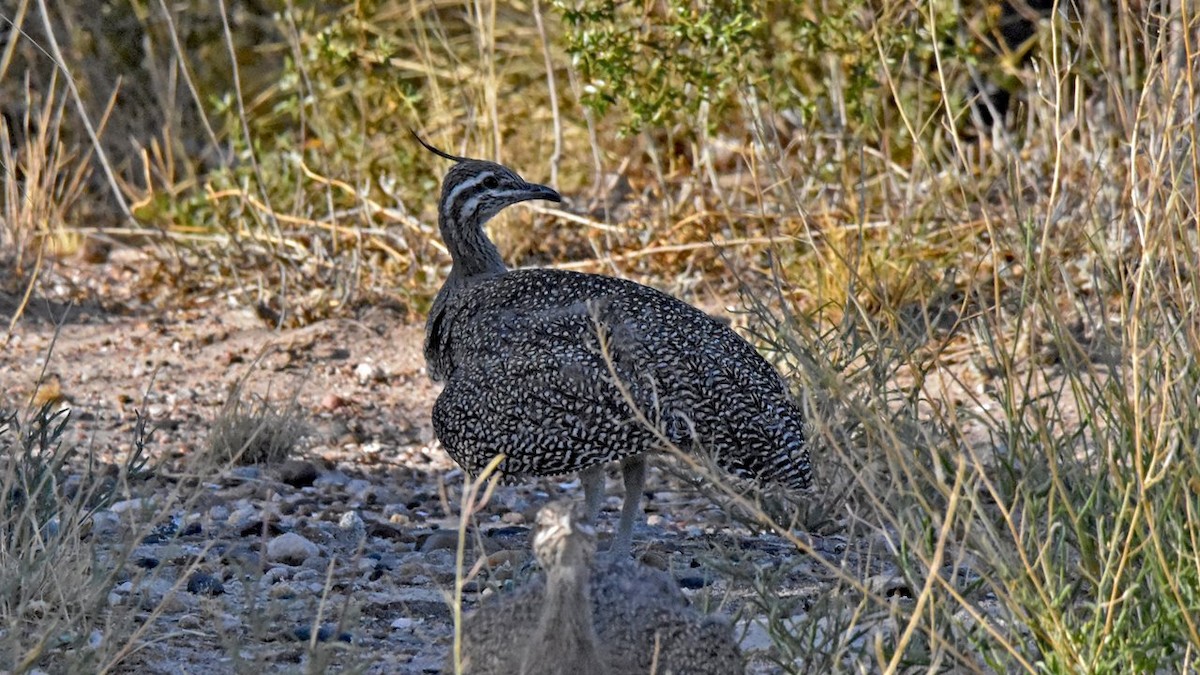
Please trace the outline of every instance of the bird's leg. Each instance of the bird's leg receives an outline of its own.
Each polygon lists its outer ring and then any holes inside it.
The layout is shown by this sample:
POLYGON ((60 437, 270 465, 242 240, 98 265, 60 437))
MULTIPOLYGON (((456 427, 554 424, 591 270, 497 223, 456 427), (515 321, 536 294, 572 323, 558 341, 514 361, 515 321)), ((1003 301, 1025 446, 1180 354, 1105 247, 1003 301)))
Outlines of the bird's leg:
POLYGON ((641 500, 643 495, 646 472, 646 460, 645 455, 637 455, 622 460, 622 468, 625 493, 623 505, 617 533, 610 550, 614 555, 628 555, 631 549, 633 523, 641 516, 641 500))
POLYGON ((605 467, 603 463, 598 463, 584 469, 580 472, 580 476, 585 498, 586 516, 589 523, 596 525, 604 499, 605 487, 605 467))

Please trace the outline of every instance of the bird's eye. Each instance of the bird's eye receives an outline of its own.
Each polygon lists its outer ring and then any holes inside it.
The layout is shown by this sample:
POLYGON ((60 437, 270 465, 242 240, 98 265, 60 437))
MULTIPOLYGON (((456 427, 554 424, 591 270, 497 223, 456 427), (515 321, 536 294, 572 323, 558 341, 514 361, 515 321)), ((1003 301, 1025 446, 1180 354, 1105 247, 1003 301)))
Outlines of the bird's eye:
POLYGON ((494 175, 490 175, 483 180, 483 186, 488 189, 496 189, 499 185, 499 181, 494 175))

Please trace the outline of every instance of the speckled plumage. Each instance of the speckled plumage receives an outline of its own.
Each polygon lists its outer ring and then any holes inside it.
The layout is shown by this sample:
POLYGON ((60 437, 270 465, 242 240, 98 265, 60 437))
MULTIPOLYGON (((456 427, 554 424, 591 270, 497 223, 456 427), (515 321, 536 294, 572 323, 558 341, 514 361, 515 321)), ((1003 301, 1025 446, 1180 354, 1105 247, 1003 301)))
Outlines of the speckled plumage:
MULTIPOLYGON (((593 566, 594 531, 587 527, 561 527, 537 555, 545 570, 545 577, 537 577, 513 592, 490 597, 463 624, 464 670, 472 675, 537 672, 571 674, 598 672, 607 675, 624 675, 653 672, 662 675, 731 675, 744 672, 744 664, 729 623, 720 617, 703 615, 693 610, 669 574, 648 568, 623 556, 610 557, 593 566), (550 634, 549 626, 562 626, 571 635, 550 634), (580 636, 591 636, 592 643, 579 647, 580 636), (546 550, 573 552, 564 556, 547 555, 546 550), (577 604, 565 604, 553 598, 573 598, 577 604), (589 606, 590 612, 579 615, 578 606, 589 606), (585 662, 580 660, 580 653, 593 655, 585 662)), ((538 512, 539 530, 548 521, 564 522, 578 520, 563 503, 551 503, 538 512)), ((540 534, 535 534, 535 551, 539 545, 540 534)))
POLYGON ((494 163, 451 156, 426 145, 432 151, 457 162, 445 177, 439 208, 439 228, 453 260, 451 273, 436 297, 426 325, 425 355, 430 376, 446 383, 433 409, 433 430, 451 456, 472 475, 479 472, 500 452, 506 456, 498 471, 506 478, 558 475, 582 471, 590 509, 598 511, 603 484, 597 466, 623 459, 628 493, 616 544, 626 549, 643 481, 642 455, 664 449, 666 441, 686 450, 712 452, 720 466, 741 477, 797 488, 808 486, 810 469, 803 419, 779 373, 732 329, 697 309, 660 291, 623 279, 551 269, 508 270, 483 230, 484 223, 507 205, 530 199, 561 200, 551 188, 526 182, 509 169, 494 163))
POLYGON ((500 470, 507 475, 561 475, 662 447, 655 431, 635 421, 635 408, 680 448, 696 445, 712 450, 721 466, 740 476, 797 487, 807 485, 809 467, 801 417, 778 374, 754 349, 727 326, 695 308, 651 288, 621 279, 556 270, 530 269, 505 273, 439 296, 427 325, 426 356, 430 373, 447 382, 434 407, 434 430, 454 459, 472 473, 481 470, 499 451, 507 455, 500 470))

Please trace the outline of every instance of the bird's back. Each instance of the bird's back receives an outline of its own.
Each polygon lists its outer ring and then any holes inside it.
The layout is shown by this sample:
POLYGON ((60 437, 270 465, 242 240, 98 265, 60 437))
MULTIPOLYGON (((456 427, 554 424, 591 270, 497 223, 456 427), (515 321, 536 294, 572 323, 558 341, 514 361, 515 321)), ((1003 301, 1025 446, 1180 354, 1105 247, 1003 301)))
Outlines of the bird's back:
POLYGON ((557 475, 663 446, 658 432, 680 447, 712 450, 723 467, 745 477, 799 487, 807 485, 809 470, 802 417, 779 374, 755 349, 722 322, 660 291, 623 279, 557 270, 518 270, 442 289, 427 322, 425 353, 430 374, 448 383, 434 410, 435 431, 453 457, 470 470, 478 471, 499 451, 508 457, 501 470, 508 475, 557 475), (638 412, 654 429, 639 423, 638 412))
MULTIPOLYGON (((722 617, 702 615, 694 610, 669 574, 623 557, 598 561, 590 572, 590 609, 595 627, 598 649, 608 673, 647 673, 653 672, 665 674, 730 675, 744 671, 744 664, 730 624, 722 617)), ((546 600, 545 577, 537 576, 518 589, 488 598, 466 620, 463 627, 463 654, 465 671, 474 675, 519 673, 528 647, 534 637, 546 600)))
MULTIPOLYGON (((510 675, 518 673, 524 653, 521 648, 528 643, 536 630, 541 613, 545 591, 544 578, 535 578, 511 593, 494 595, 481 604, 480 608, 464 620, 462 631, 462 658, 465 672, 474 675, 510 675)), ((452 660, 447 665, 448 672, 453 672, 452 660)))
POLYGON ((648 673, 652 672, 701 675, 729 675, 744 672, 744 664, 730 624, 722 617, 701 614, 691 607, 674 580, 667 572, 650 568, 626 557, 601 561, 592 576, 592 599, 597 634, 613 671, 623 673, 648 673))

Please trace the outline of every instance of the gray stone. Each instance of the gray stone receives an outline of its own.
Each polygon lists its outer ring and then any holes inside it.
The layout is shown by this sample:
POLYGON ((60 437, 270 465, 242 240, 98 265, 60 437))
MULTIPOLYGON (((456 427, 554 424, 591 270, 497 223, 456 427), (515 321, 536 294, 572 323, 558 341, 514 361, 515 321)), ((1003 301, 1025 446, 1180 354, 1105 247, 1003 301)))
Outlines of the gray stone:
POLYGON ((319 555, 320 551, 318 546, 304 537, 295 533, 289 532, 273 538, 267 545, 267 560, 293 565, 300 565, 307 559, 319 555))

